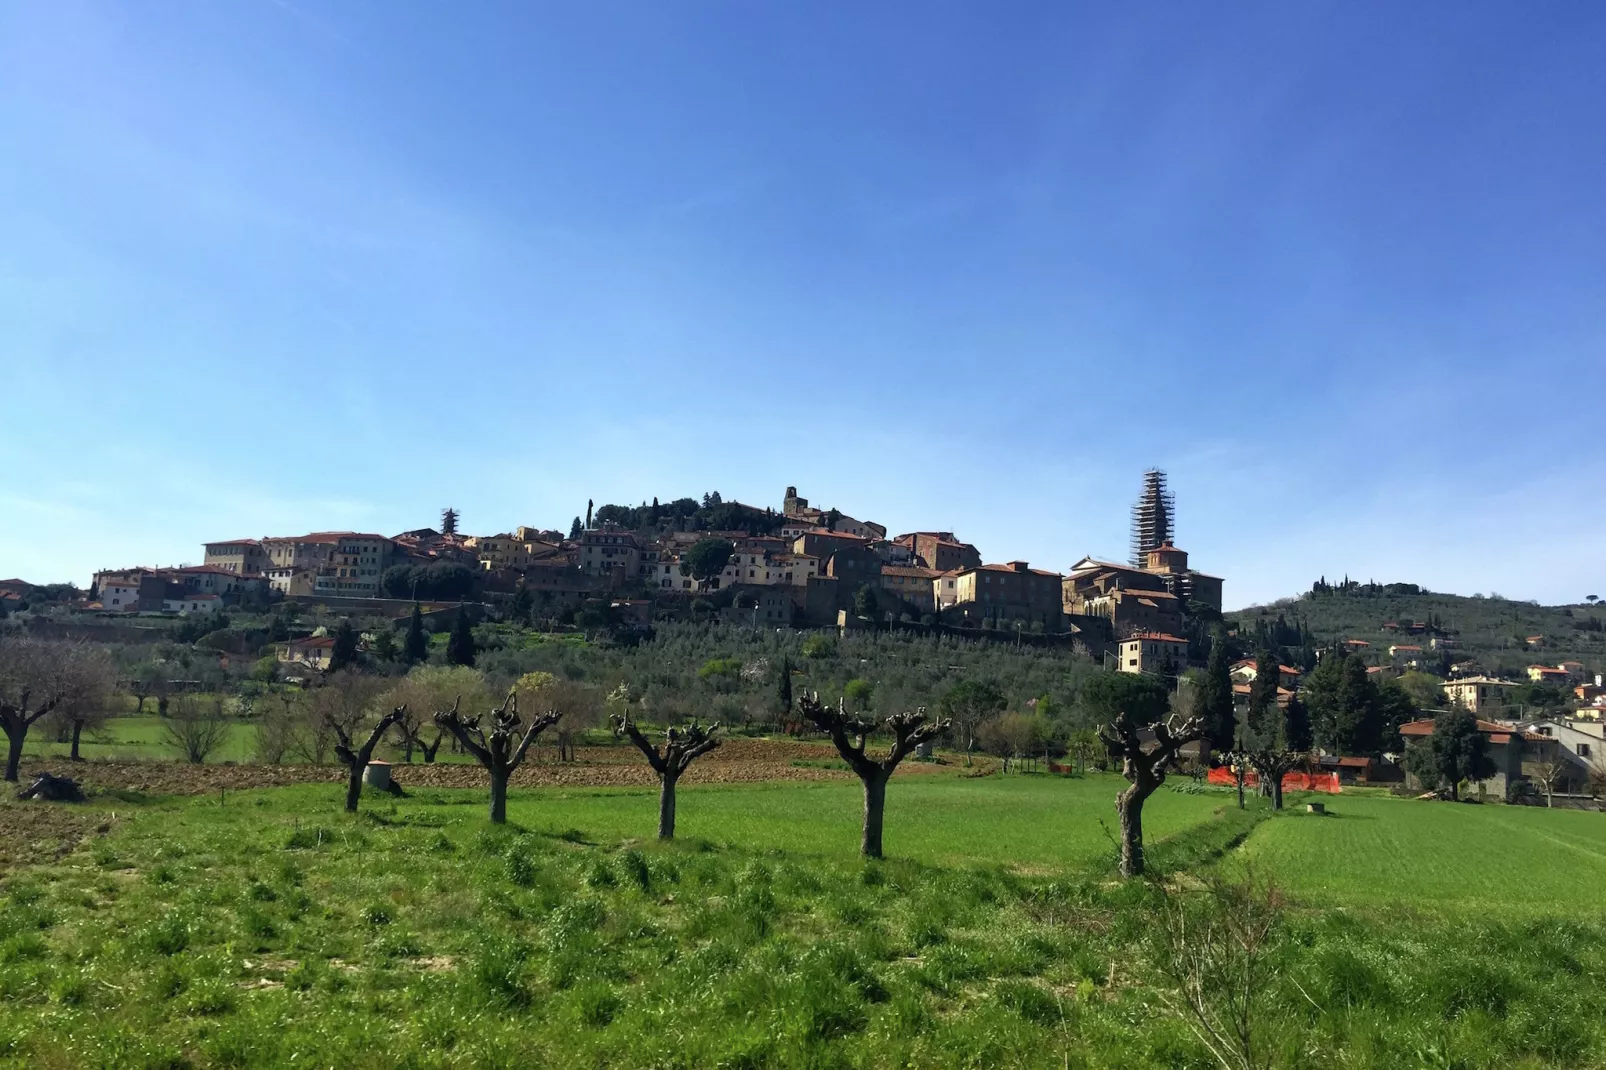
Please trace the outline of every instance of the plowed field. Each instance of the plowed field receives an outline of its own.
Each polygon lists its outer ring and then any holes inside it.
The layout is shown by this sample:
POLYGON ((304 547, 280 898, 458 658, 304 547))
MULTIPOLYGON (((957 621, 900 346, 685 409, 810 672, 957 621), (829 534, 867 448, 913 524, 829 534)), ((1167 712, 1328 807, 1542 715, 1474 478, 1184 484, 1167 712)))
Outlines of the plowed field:
MULTIPOLYGON (((137 791, 153 794, 192 794, 343 780, 345 770, 340 766, 227 764, 197 765, 175 762, 137 762, 91 761, 76 763, 31 759, 23 761, 23 784, 43 770, 73 777, 88 789, 137 791)), ((838 779, 852 776, 844 767, 812 763, 836 763, 835 751, 829 744, 736 738, 696 761, 681 782, 685 783, 741 783, 838 779)), ((657 779, 634 747, 577 747, 574 762, 558 763, 549 747, 538 757, 529 758, 512 779, 513 786, 647 786, 657 779)), ((476 765, 454 760, 430 764, 394 765, 394 778, 404 787, 481 787, 486 774, 476 765)), ((900 766, 899 775, 917 775, 956 771, 954 764, 910 761, 900 766)), ((977 759, 978 773, 989 767, 986 759, 977 759)))

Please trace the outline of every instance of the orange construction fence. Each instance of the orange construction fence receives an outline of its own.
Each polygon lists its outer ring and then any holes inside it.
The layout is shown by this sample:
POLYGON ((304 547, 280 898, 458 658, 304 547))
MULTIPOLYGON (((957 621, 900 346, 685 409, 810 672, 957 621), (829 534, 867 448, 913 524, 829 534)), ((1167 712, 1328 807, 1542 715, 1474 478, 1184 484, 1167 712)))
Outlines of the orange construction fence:
MULTIPOLYGON (((1340 793, 1342 789, 1337 773, 1311 773, 1292 771, 1284 774, 1282 781, 1283 791, 1314 791, 1330 793, 1340 793)), ((1236 781, 1232 770, 1224 765, 1209 770, 1207 781, 1213 785, 1235 786, 1236 781)), ((1251 770, 1245 777, 1245 786, 1259 788, 1259 776, 1251 770)))

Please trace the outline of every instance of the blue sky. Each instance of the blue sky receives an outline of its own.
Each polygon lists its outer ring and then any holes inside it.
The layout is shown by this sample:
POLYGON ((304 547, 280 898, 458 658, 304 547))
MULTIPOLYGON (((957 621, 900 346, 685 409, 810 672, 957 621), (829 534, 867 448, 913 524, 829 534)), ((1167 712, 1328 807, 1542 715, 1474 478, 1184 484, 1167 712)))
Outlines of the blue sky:
POLYGON ((86 581, 94 568, 198 560, 202 540, 335 528, 393 532, 427 524, 450 502, 473 532, 567 523, 586 504, 706 492, 777 507, 784 487, 898 530, 950 527, 996 559, 1061 569, 1085 553, 1120 556, 1143 467, 1167 467, 1179 503, 1178 539, 1202 569, 1225 575, 1230 606, 1296 594, 1321 572, 1560 602, 1606 591, 1606 461, 1598 420, 1606 364, 1606 6, 1590 3, 955 4, 627 3, 7 0, 0 16, 0 576, 86 581))

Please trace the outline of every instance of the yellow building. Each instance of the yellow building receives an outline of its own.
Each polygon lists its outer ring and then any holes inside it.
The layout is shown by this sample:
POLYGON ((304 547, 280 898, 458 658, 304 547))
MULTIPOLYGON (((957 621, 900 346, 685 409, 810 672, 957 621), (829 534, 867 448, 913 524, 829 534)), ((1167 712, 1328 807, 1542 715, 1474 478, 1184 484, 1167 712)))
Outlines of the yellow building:
POLYGON ((1565 668, 1539 665, 1530 665, 1527 669, 1527 674, 1531 682, 1550 684, 1565 687, 1570 680, 1570 675, 1565 668))
POLYGON ((1447 701, 1476 713, 1493 706, 1505 705, 1505 690, 1517 686, 1510 682, 1482 676, 1448 680, 1442 685, 1447 701))
POLYGON ((1155 675, 1180 673, 1188 667, 1188 643, 1186 639, 1171 634, 1155 632, 1145 632, 1132 635, 1118 644, 1119 671, 1155 675))

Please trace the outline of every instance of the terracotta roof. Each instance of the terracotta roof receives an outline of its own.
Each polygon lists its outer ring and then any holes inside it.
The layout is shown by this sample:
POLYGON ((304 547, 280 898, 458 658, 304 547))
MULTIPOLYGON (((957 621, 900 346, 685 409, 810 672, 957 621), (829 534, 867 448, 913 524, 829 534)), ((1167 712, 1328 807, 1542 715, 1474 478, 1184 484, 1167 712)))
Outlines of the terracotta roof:
POLYGON ((1567 671, 1563 669, 1544 666, 1529 666, 1529 671, 1537 671, 1542 674, 1559 675, 1569 675, 1567 671))
MULTIPOLYGON (((1475 721, 1479 732, 1491 735, 1491 743, 1508 743, 1513 735, 1519 734, 1526 740, 1541 740, 1547 738, 1537 733, 1529 732, 1519 733, 1510 726, 1486 720, 1480 718, 1475 721)), ((1433 720, 1417 720, 1400 725, 1399 732, 1404 736, 1423 737, 1430 736, 1433 731, 1433 720)))
POLYGON ((1408 645, 1396 644, 1390 648, 1394 650, 1411 651, 1416 651, 1420 652, 1423 649, 1418 645, 1408 645))
POLYGON ((1131 635, 1122 641, 1145 640, 1164 641, 1178 643, 1188 643, 1187 639, 1164 633, 1142 632, 1131 635))
POLYGON ((1361 640, 1354 639, 1344 640, 1344 645, 1351 646, 1356 646, 1369 647, 1371 643, 1361 640))
POLYGON ((912 578, 933 579, 943 574, 933 569, 910 566, 900 566, 884 565, 881 570, 882 576, 898 576, 912 578))
POLYGON ((220 540, 208 542, 204 545, 211 546, 238 545, 259 545, 261 540, 253 539, 230 539, 228 540, 220 540))

